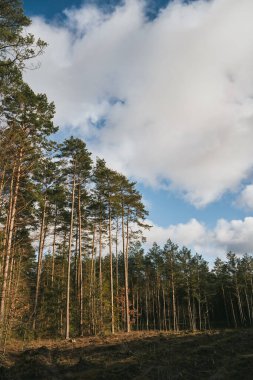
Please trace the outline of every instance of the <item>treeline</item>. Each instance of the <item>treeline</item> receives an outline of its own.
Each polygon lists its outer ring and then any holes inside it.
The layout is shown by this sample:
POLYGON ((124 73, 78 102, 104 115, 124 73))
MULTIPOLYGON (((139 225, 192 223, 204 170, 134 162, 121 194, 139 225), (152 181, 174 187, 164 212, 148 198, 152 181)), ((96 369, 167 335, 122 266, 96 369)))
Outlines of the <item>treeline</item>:
POLYGON ((129 275, 131 279, 130 293, 132 302, 133 324, 134 329, 182 330, 183 329, 198 330, 214 328, 251 326, 253 318, 253 257, 246 254, 240 258, 230 251, 226 257, 226 262, 216 258, 212 271, 208 268, 208 264, 200 254, 193 255, 186 247, 180 248, 169 240, 162 248, 154 243, 151 249, 145 254, 138 242, 131 246, 129 257, 129 275))
POLYGON ((80 139, 71 137, 60 144, 52 139, 57 129, 53 124, 54 104, 49 103, 45 94, 37 94, 23 81, 22 73, 32 59, 42 53, 46 43, 24 33, 24 29, 31 22, 24 14, 19 0, 0 0, 0 219, 0 334, 3 345, 10 336, 25 339, 37 337, 62 337, 79 336, 134 329, 191 330, 227 326, 232 327, 252 325, 253 314, 253 257, 245 255, 242 259, 229 252, 226 263, 217 258, 213 271, 209 270, 207 262, 199 255, 194 255, 185 247, 181 249, 170 241, 162 248, 156 244, 145 254, 142 247, 143 233, 149 226, 145 223, 146 211, 136 184, 123 175, 109 168, 103 159, 97 158, 94 163, 85 143, 80 139))

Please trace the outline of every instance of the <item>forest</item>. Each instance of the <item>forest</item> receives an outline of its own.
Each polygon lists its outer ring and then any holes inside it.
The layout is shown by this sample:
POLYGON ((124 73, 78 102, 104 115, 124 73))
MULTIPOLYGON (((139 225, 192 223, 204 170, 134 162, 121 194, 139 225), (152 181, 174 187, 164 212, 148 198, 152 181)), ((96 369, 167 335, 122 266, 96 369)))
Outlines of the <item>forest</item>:
POLYGON ((211 270, 205 258, 185 247, 180 247, 169 239, 163 248, 156 243, 149 249, 145 249, 145 230, 151 228, 145 220, 148 214, 135 182, 107 166, 103 158, 93 158, 85 142, 81 138, 71 137, 58 142, 54 120, 55 108, 53 103, 48 102, 46 94, 36 94, 23 79, 23 71, 29 68, 37 70, 34 58, 39 57, 46 48, 46 43, 24 32, 31 22, 24 14, 20 0, 0 0, 0 89, 1 93, 0 112, 0 336, 2 348, 11 339, 27 341, 42 338, 70 338, 86 336, 102 336, 110 333, 157 330, 161 331, 208 330, 215 328, 251 327, 253 322, 253 256, 246 254, 238 256, 228 251, 225 261, 217 258, 211 270))

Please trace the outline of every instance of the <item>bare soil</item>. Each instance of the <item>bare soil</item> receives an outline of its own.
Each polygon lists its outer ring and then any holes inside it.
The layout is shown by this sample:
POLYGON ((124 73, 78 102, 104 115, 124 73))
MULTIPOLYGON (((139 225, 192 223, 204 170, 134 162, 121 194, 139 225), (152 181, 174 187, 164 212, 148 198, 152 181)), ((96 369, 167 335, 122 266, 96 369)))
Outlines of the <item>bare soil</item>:
POLYGON ((164 380, 196 379, 200 380, 205 379, 219 380, 223 379, 246 380, 253 380, 253 329, 239 330, 211 331, 203 333, 193 333, 187 332, 176 334, 164 332, 137 332, 116 334, 112 336, 79 338, 74 341, 36 341, 23 348, 21 342, 11 342, 7 347, 6 354, 0 356, 0 380, 64 380, 71 379, 78 380, 101 379, 139 380, 143 379, 164 380))

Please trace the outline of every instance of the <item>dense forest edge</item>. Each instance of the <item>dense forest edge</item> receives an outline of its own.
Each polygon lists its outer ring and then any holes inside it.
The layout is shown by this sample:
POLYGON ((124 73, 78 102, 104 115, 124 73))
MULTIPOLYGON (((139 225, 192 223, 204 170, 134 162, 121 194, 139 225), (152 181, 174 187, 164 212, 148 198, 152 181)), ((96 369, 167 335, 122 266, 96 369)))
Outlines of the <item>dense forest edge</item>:
POLYGON ((18 0, 0 0, 0 153, 0 347, 3 353, 8 342, 14 339, 28 342, 34 339, 73 338, 88 336, 103 336, 109 333, 157 330, 167 332, 207 330, 223 328, 251 327, 253 320, 253 257, 248 254, 237 256, 232 252, 227 253, 226 260, 216 259, 212 270, 201 255, 192 253, 187 247, 180 248, 169 239, 162 248, 156 242, 146 253, 143 247, 146 229, 153 228, 144 221, 148 214, 135 182, 108 167, 103 157, 94 161, 83 139, 72 137, 60 143, 53 140, 58 128, 53 123, 55 104, 48 102, 46 94, 36 94, 23 79, 24 70, 37 67, 34 59, 44 52, 46 43, 25 32, 31 21, 23 13, 22 3, 18 0))

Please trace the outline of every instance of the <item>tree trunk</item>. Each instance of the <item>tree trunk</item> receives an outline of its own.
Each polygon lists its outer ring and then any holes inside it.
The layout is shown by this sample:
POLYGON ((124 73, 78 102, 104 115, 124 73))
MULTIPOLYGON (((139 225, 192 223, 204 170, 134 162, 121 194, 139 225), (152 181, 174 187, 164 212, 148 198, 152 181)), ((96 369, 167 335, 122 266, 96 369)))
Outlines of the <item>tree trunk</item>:
MULTIPOLYGON (((128 289, 129 291, 128 278, 128 257, 129 237, 129 218, 127 214, 126 229, 126 245, 124 255, 124 259, 125 279, 125 302, 126 322, 126 331, 129 332, 130 332, 130 321, 129 302, 129 294, 128 289)), ((123 231, 124 229, 124 224, 123 226, 123 231)))
POLYGON ((33 331, 36 331, 36 327, 37 311, 39 292, 40 286, 40 282, 42 266, 42 261, 44 245, 45 237, 45 219, 46 217, 47 201, 45 196, 44 200, 44 204, 43 208, 41 224, 40 233, 39 249, 38 256, 37 272, 36 281, 35 301, 34 301, 33 322, 33 331))
POLYGON ((223 284, 221 284, 222 293, 223 297, 223 299, 225 310, 227 322, 228 327, 230 327, 230 321, 228 311, 226 299, 225 292, 223 284))
POLYGON ((79 240, 78 238, 79 244, 79 259, 78 268, 79 276, 78 274, 79 282, 78 286, 79 290, 79 308, 80 312, 79 319, 79 324, 80 336, 83 336, 83 278, 82 257, 82 225, 81 204, 81 189, 80 184, 79 182, 78 195, 78 222, 79 240))
POLYGON ((148 291, 146 286, 145 296, 145 300, 146 314, 146 329, 149 330, 149 311, 148 296, 148 291))
POLYGON ((234 327, 237 328, 237 322, 235 314, 233 302, 232 297, 230 292, 230 296, 229 299, 230 297, 230 302, 231 306, 232 314, 234 322, 234 327))
POLYGON ((102 261, 102 221, 100 218, 99 227, 99 287, 100 311, 100 330, 102 333, 103 329, 103 280, 102 261))
POLYGON ((114 324, 114 297, 113 278, 113 261, 112 246, 112 242, 111 223, 111 206, 109 205, 109 247, 110 265, 110 285, 111 303, 111 331, 113 335, 115 331, 114 324))
POLYGON ((21 148, 19 152, 18 162, 16 172, 12 174, 16 176, 16 182, 14 187, 13 198, 11 195, 10 204, 11 204, 10 213, 8 220, 8 227, 7 232, 8 230, 6 241, 6 250, 4 268, 2 291, 0 310, 0 322, 4 320, 5 307, 6 299, 6 294, 8 279, 9 270, 10 256, 11 258, 12 241, 14 228, 14 224, 16 215, 16 209, 19 189, 20 183, 21 171, 21 167, 23 155, 23 149, 21 148))
POLYGON ((96 225, 94 225, 93 230, 92 250, 91 264, 90 273, 90 301, 89 299, 90 307, 91 324, 90 329, 92 334, 96 333, 95 332, 95 319, 93 303, 94 295, 94 289, 95 285, 94 280, 94 260, 95 248, 96 230, 96 225))
POLYGON ((119 275, 118 258, 118 234, 119 226, 118 219, 117 217, 116 230, 115 244, 116 262, 116 301, 117 319, 117 328, 118 332, 120 328, 119 325, 119 288, 119 275))
POLYGON ((171 279, 172 295, 172 300, 173 316, 173 330, 176 331, 178 330, 177 315, 176 305, 175 294, 174 276, 174 274, 172 270, 171 279))
POLYGON ((52 253, 52 264, 51 281, 51 285, 53 289, 54 279, 55 263, 55 255, 56 241, 56 237, 57 221, 57 208, 56 206, 55 217, 54 229, 53 236, 52 253))
POLYGON ((76 184, 75 173, 73 177, 72 192, 71 210, 70 231, 69 236, 68 257, 67 280, 66 297, 66 323, 65 338, 69 340, 70 326, 70 279, 71 259, 72 238, 73 232, 74 211, 75 195, 75 188, 76 184))
POLYGON ((163 328, 166 332, 167 331, 167 327, 166 314, 167 314, 166 311, 166 307, 165 292, 163 286, 162 288, 163 304, 163 328))
POLYGON ((5 176, 6 166, 5 164, 1 174, 0 189, 0 217, 1 215, 2 208, 4 201, 2 199, 2 195, 5 184, 5 176))

